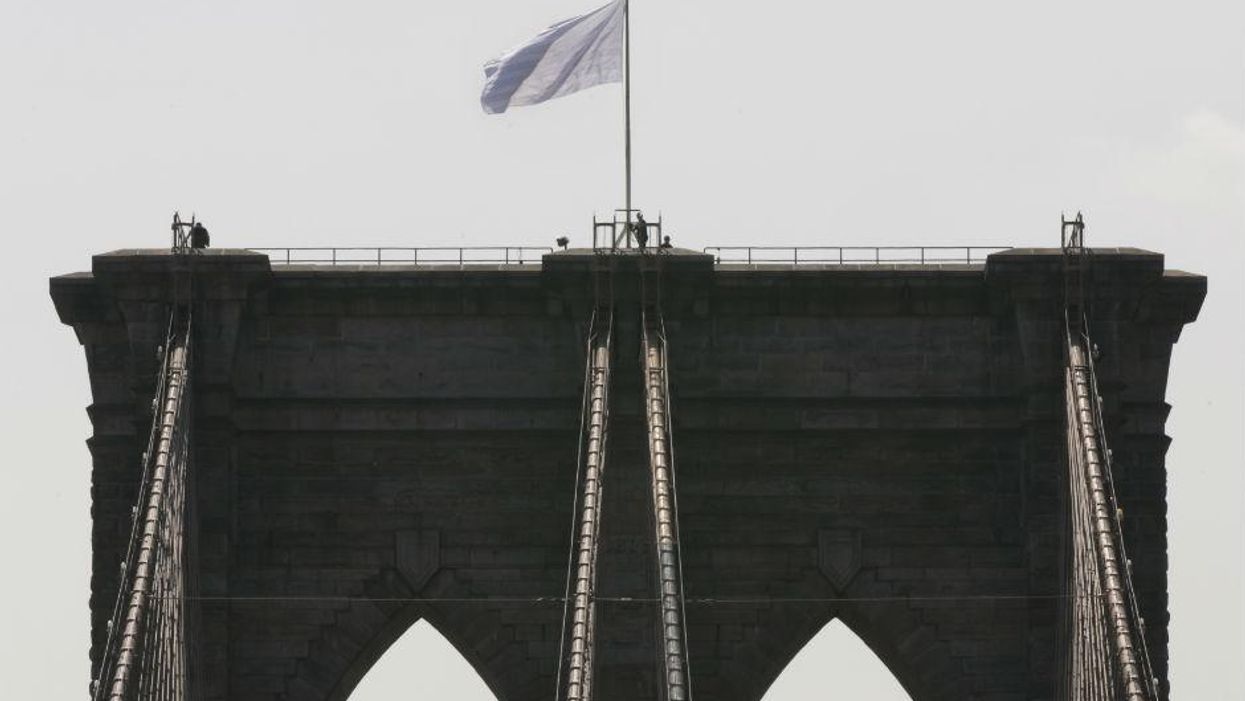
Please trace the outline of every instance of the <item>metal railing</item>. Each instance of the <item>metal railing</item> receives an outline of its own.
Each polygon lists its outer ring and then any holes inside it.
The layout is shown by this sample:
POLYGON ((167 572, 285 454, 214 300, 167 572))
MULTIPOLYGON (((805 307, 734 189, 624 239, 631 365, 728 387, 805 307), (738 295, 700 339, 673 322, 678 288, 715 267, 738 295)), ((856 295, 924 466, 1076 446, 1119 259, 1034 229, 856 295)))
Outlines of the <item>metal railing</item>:
POLYGON ((452 266, 475 265, 514 265, 540 263, 543 255, 554 252, 551 247, 478 246, 474 247, 304 247, 282 248, 249 248, 249 250, 265 254, 273 265, 439 265, 452 266))
MULTIPOLYGON (((267 255, 272 265, 360 265, 383 266, 412 265, 442 266, 539 264, 543 255, 554 252, 552 247, 519 246, 469 247, 292 247, 247 249, 267 255)), ((924 246, 900 247, 837 246, 827 247, 779 246, 714 246, 703 248, 704 252, 713 255, 716 263, 752 264, 869 265, 898 264, 981 264, 992 253, 1008 250, 1010 246, 924 246)), ((661 230, 650 224, 650 230, 661 230)))
POLYGON ((990 254, 1007 250, 1010 246, 981 247, 977 246, 830 246, 824 247, 736 246, 704 247, 703 252, 713 255, 716 263, 771 264, 810 264, 833 265, 861 264, 870 265, 895 264, 982 264, 990 254))

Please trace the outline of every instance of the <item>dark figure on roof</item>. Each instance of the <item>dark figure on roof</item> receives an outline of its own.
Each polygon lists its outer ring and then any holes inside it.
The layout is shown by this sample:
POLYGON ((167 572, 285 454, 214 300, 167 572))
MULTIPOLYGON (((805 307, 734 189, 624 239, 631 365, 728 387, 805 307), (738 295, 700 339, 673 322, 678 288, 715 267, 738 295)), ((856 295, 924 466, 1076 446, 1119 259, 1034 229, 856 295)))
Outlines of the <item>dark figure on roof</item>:
POLYGON ((565 236, 561 236, 556 239, 557 246, 564 250, 568 249, 569 241, 569 237, 565 236))
POLYGON ((672 249, 672 244, 669 235, 665 235, 660 245, 660 249, 672 249))
POLYGON ((638 246, 642 251, 646 248, 648 240, 647 223, 644 218, 642 212, 637 211, 636 216, 636 221, 634 225, 635 229, 635 236, 638 246))
POLYGON ((201 223, 195 222, 191 228, 190 233, 190 244, 192 249, 203 249, 210 246, 210 236, 208 230, 201 223))

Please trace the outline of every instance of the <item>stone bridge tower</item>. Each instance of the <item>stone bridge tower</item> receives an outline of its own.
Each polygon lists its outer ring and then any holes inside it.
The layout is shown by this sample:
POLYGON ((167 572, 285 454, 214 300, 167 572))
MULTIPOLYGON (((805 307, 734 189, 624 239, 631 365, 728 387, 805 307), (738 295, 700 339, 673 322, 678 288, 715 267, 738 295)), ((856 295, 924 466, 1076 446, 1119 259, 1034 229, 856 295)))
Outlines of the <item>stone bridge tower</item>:
MULTIPOLYGON (((915 700, 1054 698, 1061 500, 1065 453, 1062 251, 1012 248, 975 265, 732 265, 679 249, 656 255, 555 252, 538 264, 494 266, 281 266, 246 250, 209 250, 191 257, 134 249, 95 256, 91 270, 50 281, 57 312, 83 345, 90 373, 94 569, 91 599, 94 657, 99 657, 116 591, 170 306, 193 310, 193 487, 190 501, 197 650, 192 669, 199 696, 215 701, 343 701, 380 654, 412 623, 425 618, 455 646, 502 701, 553 699, 558 673, 591 318, 604 298, 614 309, 608 469, 603 478, 597 650, 600 701, 659 699, 658 647, 641 350, 643 308, 657 304, 664 318, 690 675, 702 701, 757 701, 791 658, 829 619, 840 618, 884 661, 915 700)), ((1088 293, 1129 551, 1156 674, 1165 681, 1167 633, 1164 391, 1172 346, 1201 306, 1206 279, 1165 269, 1162 255, 1131 249, 1095 250, 1088 293)))

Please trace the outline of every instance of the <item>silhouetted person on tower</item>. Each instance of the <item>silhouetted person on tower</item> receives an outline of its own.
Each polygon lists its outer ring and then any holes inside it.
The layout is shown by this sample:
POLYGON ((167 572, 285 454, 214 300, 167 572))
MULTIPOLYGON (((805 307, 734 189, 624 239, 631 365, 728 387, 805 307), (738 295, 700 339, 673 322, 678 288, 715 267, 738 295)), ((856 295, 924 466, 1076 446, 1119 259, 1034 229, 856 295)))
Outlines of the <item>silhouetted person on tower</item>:
POLYGON ((190 243, 192 249, 204 249, 210 246, 210 236, 208 231, 201 223, 195 222, 191 228, 190 233, 190 243))
POLYGON ((645 250, 647 245, 648 239, 647 224, 641 212, 638 210, 636 214, 635 233, 636 240, 641 251, 645 250))
POLYGON ((660 249, 671 249, 672 245, 671 240, 669 235, 665 235, 660 245, 660 249))

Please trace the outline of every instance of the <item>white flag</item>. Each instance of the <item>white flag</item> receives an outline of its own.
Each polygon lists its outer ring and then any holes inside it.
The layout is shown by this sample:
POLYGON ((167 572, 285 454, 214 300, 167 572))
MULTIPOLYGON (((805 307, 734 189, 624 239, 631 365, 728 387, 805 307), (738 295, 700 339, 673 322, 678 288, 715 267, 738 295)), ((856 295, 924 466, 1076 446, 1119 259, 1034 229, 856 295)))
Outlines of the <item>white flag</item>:
POLYGON ((511 106, 533 105, 604 83, 621 82, 623 78, 622 51, 625 0, 615 1, 590 13, 563 21, 550 27, 530 41, 485 64, 486 81, 481 97, 481 103, 486 114, 501 113, 511 106))

